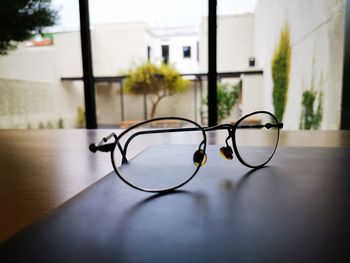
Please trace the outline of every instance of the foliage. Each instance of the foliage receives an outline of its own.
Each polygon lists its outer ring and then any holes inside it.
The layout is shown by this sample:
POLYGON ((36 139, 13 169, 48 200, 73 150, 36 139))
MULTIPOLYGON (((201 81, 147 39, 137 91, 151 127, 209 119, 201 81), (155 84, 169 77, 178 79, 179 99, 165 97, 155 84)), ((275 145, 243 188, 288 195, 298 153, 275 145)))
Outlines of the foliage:
POLYGON ((280 35, 279 42, 277 47, 274 52, 272 60, 272 69, 273 91, 273 102, 275 115, 279 121, 282 121, 287 101, 290 67, 291 53, 290 34, 288 25, 286 24, 280 35))
POLYGON ((57 11, 51 8, 51 0, 1 0, 0 5, 0 55, 5 55, 7 51, 16 47, 16 42, 18 42, 31 39, 34 34, 41 33, 43 27, 46 27, 54 25, 57 18, 57 11))
POLYGON ((307 129, 305 130, 314 129, 318 129, 320 126, 322 120, 323 114, 323 102, 322 104, 323 95, 322 91, 316 92, 318 91, 312 90, 305 90, 302 94, 302 110, 300 124, 300 129, 307 129), (315 103, 317 101, 317 107, 315 103))
POLYGON ((77 127, 80 128, 84 128, 85 126, 86 119, 85 118, 85 111, 83 107, 79 106, 77 109, 77 127))
MULTIPOLYGON (((231 111, 234 106, 237 102, 238 101, 241 88, 241 82, 238 83, 231 86, 228 83, 224 84, 218 83, 217 86, 217 115, 218 123, 220 123, 231 114, 231 111)), ((202 100, 202 103, 207 105, 208 103, 208 99, 206 98, 202 100)))
POLYGON ((299 128, 308 130, 311 129, 319 129, 322 121, 323 115, 323 94, 322 90, 324 82, 322 73, 320 76, 317 84, 319 92, 315 86, 315 58, 313 58, 312 67, 311 83, 309 88, 305 89, 303 81, 302 105, 301 116, 300 121, 299 128))
POLYGON ((190 82, 182 78, 175 68, 168 64, 162 64, 161 66, 157 66, 148 62, 128 71, 128 77, 124 82, 124 87, 126 92, 135 95, 146 95, 150 100, 152 104, 152 107, 150 115, 152 119, 155 115, 157 106, 162 99, 168 96, 171 96, 178 92, 184 92, 188 90, 190 82))
POLYGON ((58 127, 59 129, 63 129, 64 127, 64 120, 61 118, 59 118, 58 123, 58 127))

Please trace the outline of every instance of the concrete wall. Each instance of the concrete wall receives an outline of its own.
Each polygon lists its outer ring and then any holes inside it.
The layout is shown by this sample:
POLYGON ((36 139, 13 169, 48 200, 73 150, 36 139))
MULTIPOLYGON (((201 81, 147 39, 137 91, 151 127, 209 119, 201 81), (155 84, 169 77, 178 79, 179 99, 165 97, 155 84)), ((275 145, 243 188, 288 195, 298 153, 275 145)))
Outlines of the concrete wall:
POLYGON ((17 128, 47 128, 52 127, 57 128, 59 120, 62 119, 65 128, 76 127, 77 123, 77 108, 83 105, 83 91, 82 87, 75 87, 74 83, 70 83, 68 88, 53 82, 26 81, 20 80, 0 79, 0 128, 4 129, 17 128))
MULTIPOLYGON (((120 85, 116 83, 110 84, 104 83, 106 84, 98 84, 96 88, 97 110, 97 117, 99 124, 106 125, 115 125, 122 122, 122 111, 121 104, 120 85)), ((176 94, 172 96, 163 98, 156 108, 156 117, 169 116, 181 116, 195 120, 200 118, 200 103, 199 90, 195 98, 194 84, 193 86, 192 84, 187 92, 176 94)), ((124 119, 127 120, 139 121, 144 120, 144 103, 143 96, 137 96, 125 94, 123 95, 124 105, 124 119)), ((150 114, 152 105, 148 97, 147 99, 147 116, 150 117, 150 114)))
POLYGON ((278 42, 279 36, 283 27, 287 22, 290 32, 292 49, 290 79, 288 95, 288 100, 284 117, 284 121, 286 129, 298 129, 300 120, 303 83, 305 88, 311 85, 312 75, 317 84, 323 74, 323 85, 315 87, 324 92, 324 115, 322 125, 323 129, 339 129, 342 80, 343 51, 344 35, 344 9, 345 0, 312 0, 308 1, 298 0, 259 0, 256 8, 255 31, 255 50, 257 61, 257 66, 264 69, 264 83, 263 100, 264 108, 273 111, 272 100, 272 90, 271 61, 273 52, 278 42))
MULTIPOLYGON (((60 64, 64 61, 60 52, 57 52, 57 46, 39 47, 27 47, 22 45, 17 49, 12 51, 6 56, 0 56, 0 128, 36 128, 40 126, 57 126, 59 119, 63 119, 65 127, 76 127, 77 109, 78 106, 83 106, 83 88, 75 83, 65 84, 61 83, 60 78, 65 65, 60 64)), ((70 56, 69 52, 76 53, 76 50, 73 51, 69 49, 66 55, 72 63, 79 65, 79 61, 74 61, 74 56, 70 56)), ((75 72, 79 72, 80 67, 72 67, 75 72)))

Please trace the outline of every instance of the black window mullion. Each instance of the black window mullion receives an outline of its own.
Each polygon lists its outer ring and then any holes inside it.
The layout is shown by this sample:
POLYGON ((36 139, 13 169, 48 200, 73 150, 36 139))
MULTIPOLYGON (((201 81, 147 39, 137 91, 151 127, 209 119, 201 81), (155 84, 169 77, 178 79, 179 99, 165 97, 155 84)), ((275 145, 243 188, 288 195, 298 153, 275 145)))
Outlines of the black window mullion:
POLYGON ((216 23, 217 16, 216 12, 217 2, 216 0, 208 0, 209 9, 208 22, 208 125, 213 126, 217 124, 217 60, 217 52, 216 48, 217 44, 216 23))
POLYGON ((345 19, 345 24, 344 28, 345 30, 344 51, 343 74, 342 98, 341 111, 341 121, 340 128, 346 130, 350 130, 350 1, 346 1, 345 14, 346 12, 345 19))
POLYGON ((92 65, 91 44, 90 30, 89 13, 89 0, 79 0, 80 22, 81 45, 82 53, 83 78, 84 86, 85 111, 86 121, 86 129, 97 129, 96 108, 95 89, 92 65))

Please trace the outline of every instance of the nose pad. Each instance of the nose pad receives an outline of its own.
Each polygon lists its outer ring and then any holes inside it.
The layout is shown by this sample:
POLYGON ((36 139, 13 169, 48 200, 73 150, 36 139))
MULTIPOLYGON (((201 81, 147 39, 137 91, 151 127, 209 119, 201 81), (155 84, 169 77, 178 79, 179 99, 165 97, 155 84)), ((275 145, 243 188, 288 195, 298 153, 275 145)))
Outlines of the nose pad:
POLYGON ((205 152, 201 149, 199 149, 194 153, 193 157, 193 161, 196 166, 201 166, 205 165, 205 164, 207 160, 207 156, 205 152))
POLYGON ((220 153, 223 158, 227 160, 232 160, 233 158, 233 151, 231 147, 229 146, 224 147, 226 146, 220 148, 220 153))

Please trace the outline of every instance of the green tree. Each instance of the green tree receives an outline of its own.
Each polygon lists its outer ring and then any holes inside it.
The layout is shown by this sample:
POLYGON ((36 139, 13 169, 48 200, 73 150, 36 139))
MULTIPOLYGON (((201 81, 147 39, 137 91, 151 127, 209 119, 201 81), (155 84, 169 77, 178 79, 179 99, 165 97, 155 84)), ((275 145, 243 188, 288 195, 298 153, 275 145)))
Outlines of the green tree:
MULTIPOLYGON (((234 85, 224 84, 218 83, 217 86, 217 115, 218 123, 220 123, 231 114, 231 111, 234 106, 237 102, 238 101, 241 88, 241 81, 234 85)), ((206 98, 202 100, 202 104, 208 105, 208 99, 206 98)))
POLYGON ((272 69, 273 91, 273 102, 275 115, 279 121, 282 121, 287 101, 288 90, 289 82, 290 64, 291 56, 291 49, 289 28, 287 24, 286 24, 280 35, 278 45, 275 50, 273 55, 272 62, 272 69))
POLYGON ((124 82, 124 87, 126 92, 135 95, 146 95, 151 102, 152 106, 150 116, 152 119, 155 116, 156 110, 159 103, 165 97, 174 95, 175 93, 184 92, 188 90, 190 83, 188 80, 183 79, 173 66, 166 64, 162 64, 160 67, 148 62, 128 71, 128 76, 124 82))
POLYGON ((16 42, 24 41, 32 38, 34 34, 41 33, 43 28, 54 25, 57 18, 57 11, 51 7, 51 0, 1 0, 0 5, 0 55, 5 55, 11 49, 16 48, 16 42))

